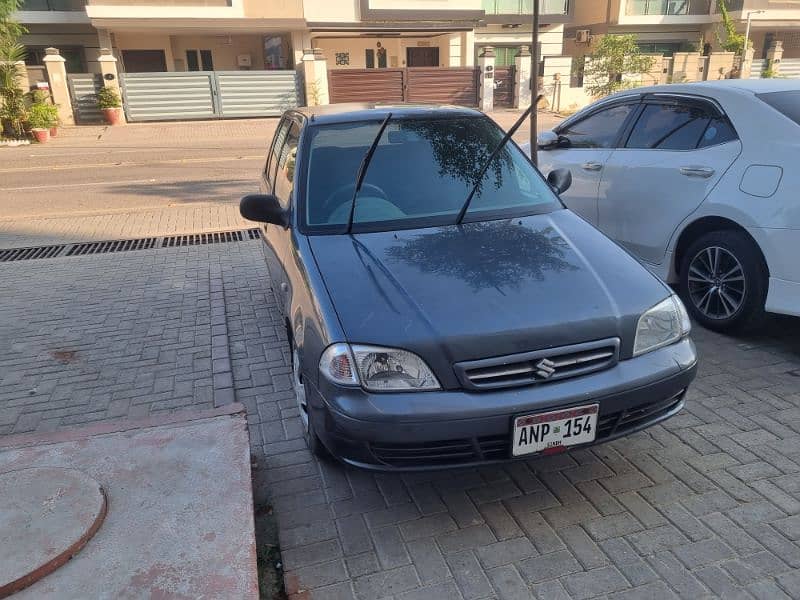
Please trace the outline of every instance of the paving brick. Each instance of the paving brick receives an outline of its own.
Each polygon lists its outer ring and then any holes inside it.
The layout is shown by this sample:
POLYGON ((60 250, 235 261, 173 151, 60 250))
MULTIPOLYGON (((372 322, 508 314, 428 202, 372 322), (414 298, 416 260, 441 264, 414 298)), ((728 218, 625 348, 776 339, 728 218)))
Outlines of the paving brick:
POLYGON ((681 546, 673 549, 674 554, 689 568, 693 569, 732 558, 735 554, 731 548, 718 539, 709 539, 681 546))
POLYGON ((636 549, 641 555, 647 555, 656 553, 687 544, 688 540, 679 530, 672 525, 668 524, 657 528, 629 535, 627 539, 636 549))
POLYGON ((567 550, 555 552, 532 558, 521 561, 518 565, 519 571, 529 583, 538 583, 581 571, 582 567, 567 550))
POLYGON ((445 554, 474 549, 494 543, 496 539, 490 528, 485 525, 478 525, 458 530, 440 535, 436 537, 439 546, 445 554))
POLYGON ((513 565, 506 565, 488 570, 487 574, 492 585, 498 596, 504 600, 535 600, 531 591, 516 569, 513 565))
POLYGON ((498 540, 504 540, 520 536, 523 532, 501 502, 495 502, 480 505, 479 509, 485 521, 489 526, 498 540))
POLYGON ((407 543, 407 548, 422 582, 428 584, 442 581, 450 576, 450 572, 446 562, 438 546, 432 538, 426 538, 407 543))
POLYGON ((485 568, 488 569, 515 562, 537 555, 537 551, 529 539, 524 537, 496 542, 476 548, 476 554, 485 568))
POLYGON ((414 590, 402 593, 397 596, 398 600, 428 600, 432 599, 443 600, 462 600, 463 597, 453 581, 446 582, 427 586, 414 590))
POLYGON ((413 540, 436 535, 456 530, 458 526, 448 514, 438 514, 413 521, 403 522, 399 526, 402 535, 405 540, 413 540))
POLYGON ((695 578, 693 574, 682 565, 673 555, 668 552, 662 552, 645 559, 648 563, 681 597, 688 598, 698 598, 707 593, 707 588, 695 578))
POLYGON ((604 594, 616 592, 629 588, 630 585, 618 570, 613 567, 603 567, 589 571, 573 574, 566 577, 562 578, 562 583, 572 597, 581 600, 604 594))
POLYGON ((677 597, 667 586, 663 581, 659 581, 624 591, 615 593, 608 596, 608 600, 675 600, 677 597))
POLYGON ((713 593, 722 598, 741 599, 749 599, 753 597, 746 591, 740 588, 723 570, 716 566, 712 566, 696 570, 694 573, 713 593))
POLYGON ((466 600, 473 600, 489 596, 493 590, 483 570, 474 555, 470 550, 448 555, 446 558, 459 589, 466 600))
POLYGON ((556 551, 564 548, 564 544, 549 525, 545 521, 540 513, 524 513, 516 516, 518 522, 526 534, 533 542, 539 552, 543 554, 556 551))
POLYGON ((628 513, 621 513, 596 519, 585 524, 586 529, 595 540, 603 540, 641 531, 643 527, 633 516, 628 513))
POLYGON ((382 571, 356 578, 353 583, 357 596, 365 600, 387 597, 420 587, 420 582, 413 566, 404 566, 396 569, 382 571))

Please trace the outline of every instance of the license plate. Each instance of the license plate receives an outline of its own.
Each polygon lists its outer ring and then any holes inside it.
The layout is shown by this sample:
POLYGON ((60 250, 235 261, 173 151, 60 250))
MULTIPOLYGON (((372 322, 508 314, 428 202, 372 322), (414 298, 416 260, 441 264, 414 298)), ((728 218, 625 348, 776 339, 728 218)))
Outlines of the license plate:
POLYGON ((540 452, 551 448, 571 446, 595 441, 599 408, 598 404, 589 405, 518 417, 514 419, 512 446, 513 457, 540 452))

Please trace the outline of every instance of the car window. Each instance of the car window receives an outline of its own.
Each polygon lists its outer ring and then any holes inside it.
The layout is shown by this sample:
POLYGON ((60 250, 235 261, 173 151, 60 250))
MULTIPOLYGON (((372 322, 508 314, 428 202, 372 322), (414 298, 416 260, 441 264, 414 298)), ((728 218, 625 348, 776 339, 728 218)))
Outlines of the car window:
POLYGON ((275 195, 283 207, 287 208, 289 205, 294 184, 294 175, 297 150, 299 139, 300 128, 296 123, 292 123, 286 135, 285 143, 282 146, 276 162, 277 170, 275 182, 275 195))
POLYGON ((703 148, 725 143, 736 140, 739 137, 726 117, 712 119, 702 136, 698 144, 698 148, 703 148))
POLYGON ((276 173, 278 166, 278 157, 284 144, 288 132, 292 122, 287 119, 283 119, 280 123, 275 135, 265 170, 266 179, 271 192, 274 191, 274 187, 276 173))
POLYGON ((619 136, 621 130, 626 120, 637 104, 626 104, 612 107, 602 110, 559 131, 559 135, 569 138, 571 148, 610 148, 614 146, 619 136))
POLYGON ((764 93, 756 95, 759 99, 778 111, 799 125, 800 125, 800 91, 796 90, 790 90, 788 91, 764 93))
MULTIPOLYGON (((356 202, 353 224, 365 226, 360 230, 388 230, 454 223, 484 164, 505 134, 487 117, 452 117, 402 119, 390 121, 377 146, 356 202)), ((378 121, 315 125, 308 133, 305 213, 304 222, 309 228, 320 227, 337 231, 348 222, 359 166, 381 125, 378 121)), ((478 186, 465 219, 496 218, 549 211, 562 207, 551 190, 518 147, 509 143, 494 160, 478 186)))
POLYGON ((644 108, 635 125, 625 147, 640 149, 684 150, 695 149, 710 123, 711 117, 707 112, 697 107, 683 105, 649 104, 644 108))

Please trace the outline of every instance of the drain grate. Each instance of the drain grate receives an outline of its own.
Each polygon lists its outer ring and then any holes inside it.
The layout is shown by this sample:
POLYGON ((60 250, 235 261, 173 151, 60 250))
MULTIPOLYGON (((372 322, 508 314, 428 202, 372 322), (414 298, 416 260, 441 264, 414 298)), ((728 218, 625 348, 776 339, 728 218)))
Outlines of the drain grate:
POLYGON ((63 250, 68 246, 66 245, 54 245, 48 246, 22 248, 16 248, 0 250, 0 262, 7 262, 38 259, 51 258, 59 256, 63 250))
POLYGON ((66 256, 88 255, 149 249, 155 248, 159 238, 140 238, 142 239, 123 240, 94 242, 90 242, 73 245, 67 252, 66 256))
POLYGON ((69 257, 152 249, 237 242, 261 239, 260 229, 254 229, 215 232, 122 240, 116 240, 22 248, 0 249, 0 262, 8 262, 59 257, 60 256, 69 257))

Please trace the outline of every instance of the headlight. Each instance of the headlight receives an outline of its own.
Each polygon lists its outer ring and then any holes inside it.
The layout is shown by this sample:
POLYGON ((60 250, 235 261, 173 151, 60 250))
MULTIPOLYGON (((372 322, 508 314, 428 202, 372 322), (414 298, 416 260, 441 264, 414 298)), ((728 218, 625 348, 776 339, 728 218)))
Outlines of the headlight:
POLYGON ((634 343, 633 356, 637 356, 657 349, 680 340, 690 332, 691 326, 688 314, 682 302, 675 294, 668 298, 647 311, 639 318, 634 343))
POLYGON ((325 350, 320 361, 320 370, 329 380, 342 385, 356 385, 360 383, 366 389, 372 391, 408 391, 440 389, 439 382, 424 361, 413 353, 398 349, 360 345, 334 344, 325 350))

